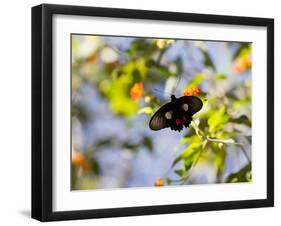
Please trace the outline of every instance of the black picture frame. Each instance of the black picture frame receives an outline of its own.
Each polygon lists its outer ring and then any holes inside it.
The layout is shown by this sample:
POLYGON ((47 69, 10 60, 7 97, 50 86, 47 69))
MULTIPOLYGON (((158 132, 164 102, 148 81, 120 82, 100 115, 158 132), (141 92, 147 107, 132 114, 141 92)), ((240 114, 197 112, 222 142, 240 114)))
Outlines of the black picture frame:
POLYGON ((48 221, 113 217, 158 214, 162 214, 186 212, 220 210, 265 207, 274 206, 274 19, 231 16, 196 14, 171 12, 151 11, 111 8, 105 8, 74 6, 43 4, 32 8, 32 218, 42 221, 48 221), (102 209, 84 210, 79 210, 56 212, 52 211, 52 204, 53 200, 52 189, 53 184, 52 175, 52 146, 53 138, 52 128, 53 119, 52 115, 53 107, 52 50, 52 19, 55 14, 89 16, 119 18, 174 21, 232 25, 242 25, 263 27, 267 27, 267 198, 265 199, 218 202, 183 204, 172 204, 168 205, 102 209))

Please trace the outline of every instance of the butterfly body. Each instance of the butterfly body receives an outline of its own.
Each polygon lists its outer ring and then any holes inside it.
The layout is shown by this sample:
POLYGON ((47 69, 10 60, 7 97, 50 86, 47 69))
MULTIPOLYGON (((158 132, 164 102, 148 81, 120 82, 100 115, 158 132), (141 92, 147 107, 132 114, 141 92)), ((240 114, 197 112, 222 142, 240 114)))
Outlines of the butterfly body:
POLYGON ((149 125, 150 129, 155 131, 166 128, 170 128, 171 130, 180 131, 185 127, 189 127, 192 120, 192 116, 201 109, 203 104, 201 100, 197 97, 193 96, 183 96, 177 99, 173 94, 171 97, 171 102, 164 105, 157 110, 150 120, 149 125))

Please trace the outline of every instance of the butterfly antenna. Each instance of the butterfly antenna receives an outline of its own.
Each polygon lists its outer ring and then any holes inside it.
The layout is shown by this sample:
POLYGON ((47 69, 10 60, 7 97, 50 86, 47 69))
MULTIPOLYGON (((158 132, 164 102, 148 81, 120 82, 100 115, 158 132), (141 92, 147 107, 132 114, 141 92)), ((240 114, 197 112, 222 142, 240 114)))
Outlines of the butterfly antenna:
POLYGON ((164 91, 156 88, 153 88, 152 91, 159 94, 166 94, 173 95, 171 93, 167 92, 164 91))
POLYGON ((182 75, 178 76, 178 77, 177 81, 173 90, 173 93, 175 93, 178 87, 178 86, 180 83, 182 75))

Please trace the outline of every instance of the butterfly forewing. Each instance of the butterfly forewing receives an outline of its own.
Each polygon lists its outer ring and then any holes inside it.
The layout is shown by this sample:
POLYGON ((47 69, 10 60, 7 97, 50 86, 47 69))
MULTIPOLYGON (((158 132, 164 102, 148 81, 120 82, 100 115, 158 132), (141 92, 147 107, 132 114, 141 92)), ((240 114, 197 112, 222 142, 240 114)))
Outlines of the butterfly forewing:
POLYGON ((166 103, 168 104, 163 105, 160 109, 155 112, 151 119, 149 123, 149 126, 151 130, 158 130, 169 127, 170 125, 169 121, 165 116, 166 113, 174 110, 172 109, 173 105, 170 103, 166 103))

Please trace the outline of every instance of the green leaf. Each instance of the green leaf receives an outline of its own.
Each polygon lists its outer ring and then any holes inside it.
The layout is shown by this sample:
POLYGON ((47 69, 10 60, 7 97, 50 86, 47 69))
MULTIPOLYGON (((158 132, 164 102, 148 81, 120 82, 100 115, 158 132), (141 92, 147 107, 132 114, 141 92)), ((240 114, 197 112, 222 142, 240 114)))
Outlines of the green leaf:
POLYGON ((174 63, 176 64, 177 68, 176 74, 179 75, 181 75, 183 72, 183 65, 182 60, 179 56, 175 61, 174 63))
POLYGON ((214 112, 209 118, 208 121, 209 128, 209 132, 212 134, 218 130, 222 129, 223 128, 225 123, 229 120, 229 116, 226 111, 225 108, 225 106, 224 106, 219 109, 215 111, 214 112))
POLYGON ((189 171, 191 168, 193 164, 193 161, 185 161, 184 167, 185 171, 189 171))
POLYGON ((150 107, 144 107, 142 108, 136 113, 140 114, 144 113, 150 115, 152 115, 153 111, 154 110, 150 107))
POLYGON ((203 55, 204 59, 204 63, 206 67, 210 67, 211 68, 215 71, 216 71, 215 66, 208 52, 207 46, 204 42, 200 41, 196 41, 195 43, 194 41, 195 46, 199 49, 200 49, 203 55))
POLYGON ((182 155, 180 155, 173 161, 172 166, 173 167, 179 162, 182 160, 182 155))
POLYGON ((151 152, 153 149, 153 144, 151 138, 148 137, 144 137, 143 141, 143 145, 151 152))
POLYGON ((174 166, 179 162, 182 160, 184 160, 186 164, 190 165, 188 161, 193 161, 194 157, 202 150, 201 143, 201 139, 196 136, 193 136, 188 146, 174 161, 172 165, 173 166, 174 166))
POLYGON ((134 152, 138 150, 136 149, 140 146, 136 144, 125 143, 123 146, 123 148, 124 148, 132 152, 134 152))
POLYGON ((153 70, 153 72, 159 74, 163 76, 169 77, 173 75, 168 69, 168 68, 159 64, 159 63, 154 61, 150 61, 150 65, 149 65, 151 70, 153 70))
POLYGON ((251 127, 252 124, 250 119, 245 115, 241 115, 240 117, 236 118, 231 118, 230 121, 236 123, 240 124, 244 124, 250 127, 251 127))
POLYGON ((181 145, 182 144, 186 143, 191 139, 188 137, 182 137, 180 140, 181 145))
POLYGON ((182 169, 179 169, 175 170, 175 172, 178 176, 183 177, 185 173, 186 172, 182 169))
POLYGON ((137 103, 131 99, 129 95, 129 91, 133 83, 133 75, 129 73, 130 74, 123 74, 119 77, 118 78, 114 78, 109 85, 110 87, 109 91, 105 94, 109 100, 110 106, 112 111, 118 114, 125 116, 130 116, 134 114, 137 110, 137 103))
POLYGON ((122 70, 123 74, 126 74, 131 75, 132 81, 135 82, 139 82, 140 80, 144 80, 146 77, 148 72, 148 68, 146 64, 146 60, 145 59, 140 57, 140 58, 137 59, 129 62, 125 65, 123 66, 122 70))
POLYGON ((251 53, 251 44, 249 43, 245 43, 241 44, 241 45, 234 54, 233 56, 233 60, 235 60, 237 58, 251 53))
POLYGON ((100 139, 96 144, 95 146, 98 147, 111 145, 112 140, 110 139, 100 139))
POLYGON ((133 56, 142 53, 140 54, 144 54, 145 51, 149 48, 151 48, 151 43, 148 42, 147 39, 141 38, 139 39, 135 39, 130 45, 127 51, 129 55, 133 56))
POLYGON ((188 86, 187 84, 186 89, 196 87, 198 87, 205 78, 205 75, 203 73, 199 73, 195 75, 194 76, 190 82, 189 80, 188 86))
POLYGON ((166 180, 167 185, 170 185, 171 183, 171 181, 169 177, 167 177, 166 180))
POLYGON ((238 172, 230 174, 226 180, 227 183, 231 183, 244 182, 250 182, 252 180, 251 173, 251 163, 248 164, 239 170, 238 172))
POLYGON ((84 106, 81 104, 76 103, 75 105, 75 102, 72 106, 71 112, 72 116, 75 116, 76 117, 83 122, 87 121, 89 119, 89 115, 86 111, 84 106))
POLYGON ((222 143, 220 143, 216 146, 215 150, 216 148, 215 155, 215 164, 217 168, 217 174, 220 175, 224 172, 225 166, 226 151, 224 147, 219 145, 222 143))
POLYGON ((215 80, 220 81, 229 79, 227 78, 229 77, 225 74, 221 74, 219 73, 215 75, 215 80))
POLYGON ((78 181, 79 186, 79 190, 88 190, 95 189, 97 188, 97 184, 95 179, 91 176, 83 176, 85 177, 80 177, 78 181))
POLYGON ((204 58, 204 63, 206 67, 209 67, 212 68, 215 72, 216 70, 215 66, 210 56, 207 51, 202 51, 204 58))
POLYGON ((100 167, 98 161, 95 159, 91 159, 90 162, 92 170, 92 172, 96 175, 98 175, 100 172, 100 167))

